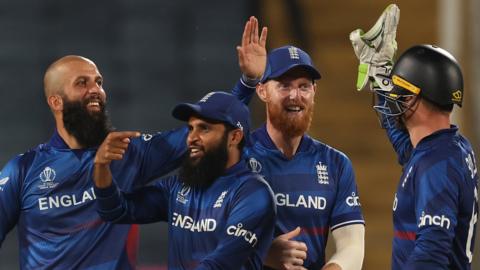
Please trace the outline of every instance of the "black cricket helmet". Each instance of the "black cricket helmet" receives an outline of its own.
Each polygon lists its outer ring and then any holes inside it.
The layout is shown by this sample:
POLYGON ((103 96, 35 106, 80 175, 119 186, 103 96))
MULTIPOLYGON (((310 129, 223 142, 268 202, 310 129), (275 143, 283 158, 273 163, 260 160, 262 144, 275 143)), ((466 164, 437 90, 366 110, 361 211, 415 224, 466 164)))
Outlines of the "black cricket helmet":
POLYGON ((463 76, 459 65, 457 61, 448 51, 433 45, 417 45, 408 49, 400 56, 395 64, 391 73, 392 82, 394 86, 390 92, 376 93, 384 96, 389 106, 379 106, 384 110, 376 110, 382 113, 393 116, 397 116, 402 114, 408 109, 405 105, 405 97, 418 95, 436 105, 443 108, 455 104, 461 107, 463 99, 463 76))

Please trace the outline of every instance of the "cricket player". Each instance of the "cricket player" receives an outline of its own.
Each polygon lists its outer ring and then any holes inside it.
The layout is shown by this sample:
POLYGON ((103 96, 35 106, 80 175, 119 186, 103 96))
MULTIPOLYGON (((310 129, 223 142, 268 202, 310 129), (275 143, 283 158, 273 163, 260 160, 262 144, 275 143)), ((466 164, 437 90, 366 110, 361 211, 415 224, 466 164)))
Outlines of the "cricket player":
POLYGON ((383 27, 374 27, 365 34, 359 30, 352 32, 350 37, 357 55, 364 68, 360 68, 359 82, 356 87, 361 90, 369 81, 378 101, 374 108, 380 115, 382 124, 403 168, 403 173, 398 184, 393 203, 393 216, 394 234, 392 252, 392 269, 455 269, 470 270, 471 266, 478 213, 478 178, 475 157, 471 144, 450 121, 453 105, 462 106, 464 90, 462 71, 457 61, 448 51, 433 45, 416 45, 406 50, 392 67, 392 60, 396 49, 395 34, 399 16, 396 11, 385 23, 383 27))
MULTIPOLYGON (((46 100, 55 120, 56 127, 50 140, 10 160, 0 173, 0 244, 11 229, 17 225, 19 247, 20 269, 131 269, 135 268, 138 237, 138 227, 134 225, 117 225, 103 222, 96 212, 96 195, 93 188, 92 177, 93 161, 97 148, 112 129, 105 110, 106 102, 106 94, 103 88, 103 78, 94 62, 86 58, 78 56, 66 56, 52 63, 45 73, 44 84, 46 100)), ((123 160, 111 162, 112 172, 120 188, 128 191, 170 171, 180 163, 185 151, 184 141, 188 130, 184 127, 178 130, 152 135, 145 134, 132 140, 123 160)))
MULTIPOLYGON (((104 220, 117 223, 149 223, 159 221, 167 221, 169 228, 169 249, 168 266, 170 270, 185 269, 217 269, 221 270, 250 269, 262 269, 262 261, 273 238, 273 231, 275 219, 275 206, 271 189, 265 181, 257 174, 250 172, 245 161, 241 158, 243 146, 249 131, 249 112, 247 107, 233 95, 225 92, 211 92, 194 104, 185 103, 177 105, 173 111, 173 117, 188 122, 188 136, 186 140, 188 151, 177 175, 171 176, 150 186, 143 187, 131 193, 121 193, 112 178, 110 170, 110 161, 124 159, 124 152, 129 148, 130 136, 134 135, 127 132, 111 133, 99 149, 95 158, 94 177, 99 213, 104 220)), ((122 180, 113 176, 116 181, 122 180)))
POLYGON ((232 92, 247 104, 256 90, 257 95, 266 105, 266 123, 252 133, 250 146, 246 149, 249 165, 253 171, 263 175, 273 189, 278 212, 275 228, 275 239, 270 247, 265 263, 267 269, 361 269, 364 255, 364 223, 359 196, 351 163, 345 154, 311 137, 307 133, 312 120, 315 95, 320 74, 307 53, 294 46, 285 46, 272 50, 267 56, 265 48, 267 29, 263 28, 259 36, 258 21, 252 16, 245 26, 241 46, 237 47, 240 67, 244 75, 232 92), (330 231, 337 250, 328 261, 325 257, 325 249, 330 231))

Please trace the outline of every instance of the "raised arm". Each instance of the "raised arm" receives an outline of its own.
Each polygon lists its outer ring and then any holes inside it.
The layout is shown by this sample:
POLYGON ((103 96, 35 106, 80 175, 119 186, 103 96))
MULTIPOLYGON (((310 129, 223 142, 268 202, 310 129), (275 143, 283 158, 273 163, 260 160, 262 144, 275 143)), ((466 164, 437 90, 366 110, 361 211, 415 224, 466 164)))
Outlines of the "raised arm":
MULTIPOLYGON (((99 214, 104 220, 117 223, 146 223, 158 221, 162 217, 166 217, 165 203, 156 202, 164 198, 161 186, 148 186, 126 195, 118 190, 116 183, 112 179, 112 175, 109 164, 114 160, 122 160, 128 148, 132 138, 140 136, 139 132, 124 131, 126 132, 113 132, 108 135, 97 151, 94 162, 93 178, 95 186, 95 192, 97 196, 97 210, 99 214)), ((121 179, 116 180, 121 182, 121 179)))
POLYGON ((255 91, 255 87, 262 77, 265 70, 267 58, 266 43, 268 30, 267 27, 263 27, 259 37, 259 31, 258 20, 253 16, 251 16, 245 25, 244 31, 242 35, 242 40, 241 45, 236 47, 238 55, 239 66, 242 73, 242 77, 233 89, 232 93, 246 104, 249 103, 255 91))

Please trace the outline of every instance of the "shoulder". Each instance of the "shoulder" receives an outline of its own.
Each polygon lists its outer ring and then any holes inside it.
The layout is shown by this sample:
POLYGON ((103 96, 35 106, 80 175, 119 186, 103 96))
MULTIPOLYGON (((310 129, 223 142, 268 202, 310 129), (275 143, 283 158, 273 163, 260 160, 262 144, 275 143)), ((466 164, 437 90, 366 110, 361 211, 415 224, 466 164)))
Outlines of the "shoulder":
POLYGON ((322 156, 326 159, 326 162, 331 162, 341 164, 346 164, 350 166, 351 162, 347 155, 343 152, 338 149, 331 146, 318 140, 308 137, 311 141, 311 145, 310 150, 311 151, 322 156))
POLYGON ((9 167, 10 168, 17 168, 26 167, 30 165, 33 161, 36 155, 39 150, 38 147, 37 148, 28 150, 27 152, 20 154, 17 155, 8 161, 5 167, 5 168, 9 167))
POLYGON ((250 172, 245 172, 238 176, 236 187, 235 186, 236 193, 243 197, 248 197, 251 199, 256 201, 256 203, 265 202, 273 202, 273 196, 274 198, 273 192, 270 186, 264 178, 260 175, 249 171, 250 172))

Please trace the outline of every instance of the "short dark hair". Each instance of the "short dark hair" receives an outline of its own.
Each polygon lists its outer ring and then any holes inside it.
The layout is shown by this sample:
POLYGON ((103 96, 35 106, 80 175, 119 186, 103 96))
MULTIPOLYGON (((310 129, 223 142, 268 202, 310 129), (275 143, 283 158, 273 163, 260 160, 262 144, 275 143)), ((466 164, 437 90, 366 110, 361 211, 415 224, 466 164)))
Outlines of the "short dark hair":
POLYGON ((453 110, 454 104, 452 103, 453 104, 440 105, 435 103, 431 101, 427 98, 423 96, 422 97, 422 98, 425 102, 426 106, 430 109, 434 111, 446 113, 451 113, 453 110))
MULTIPOLYGON (((239 144, 237 145, 239 150, 242 151, 245 146, 246 138, 245 136, 249 136, 248 135, 244 133, 243 136, 243 137, 239 144)), ((231 125, 224 123, 225 129, 225 134, 226 134, 231 131, 238 129, 240 128, 236 127, 235 127, 231 125)))

